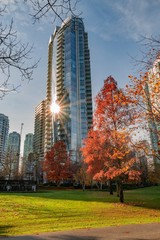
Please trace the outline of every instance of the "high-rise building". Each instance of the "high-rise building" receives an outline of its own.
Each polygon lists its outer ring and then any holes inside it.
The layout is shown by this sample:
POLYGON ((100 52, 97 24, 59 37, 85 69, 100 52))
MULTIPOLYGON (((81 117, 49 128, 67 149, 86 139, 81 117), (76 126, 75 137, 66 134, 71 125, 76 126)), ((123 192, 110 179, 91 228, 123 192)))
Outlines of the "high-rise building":
POLYGON ((6 115, 0 113, 0 171, 2 170, 4 166, 4 162, 7 148, 7 143, 9 128, 9 121, 8 116, 4 116, 6 115))
POLYGON ((29 154, 29 153, 33 152, 33 133, 28 133, 27 135, 26 133, 24 144, 24 150, 23 157, 27 158, 29 154))
POLYGON ((35 109, 35 118, 34 129, 33 146, 34 158, 36 166, 35 165, 36 171, 38 176, 36 176, 36 181, 38 177, 39 178, 39 182, 42 177, 42 172, 43 172, 42 168, 42 164, 44 159, 44 148, 45 130, 45 118, 46 100, 43 100, 35 109))
POLYGON ((23 160, 23 172, 26 176, 28 171, 29 172, 30 172, 32 163, 30 163, 28 158, 30 153, 33 153, 33 133, 28 133, 27 135, 26 133, 24 144, 23 160))
POLYGON ((153 158, 155 165, 156 163, 160 164, 160 120, 159 116, 160 106, 160 93, 159 88, 160 68, 160 55, 158 55, 154 63, 153 62, 153 67, 149 70, 148 77, 146 84, 145 93, 146 91, 147 108, 149 113, 148 116, 148 124, 149 128, 152 151, 154 152, 154 156, 153 158))
POLYGON ((72 156, 72 160, 78 161, 79 148, 82 146, 83 140, 86 136, 88 131, 92 124, 92 97, 91 82, 90 59, 90 54, 88 46, 88 36, 85 31, 83 22, 81 18, 74 17, 70 17, 59 27, 56 28, 49 42, 48 69, 47 92, 46 117, 45 139, 46 149, 51 147, 51 141, 64 140, 72 156), (60 107, 60 113, 52 115, 50 110, 50 106, 55 100, 60 107), (54 128, 52 128, 52 120, 54 123, 54 128))
POLYGON ((34 152, 38 154, 40 158, 43 158, 44 156, 44 143, 45 127, 45 100, 43 100, 35 109, 35 116, 34 133, 33 148, 34 152))
POLYGON ((19 165, 20 151, 20 134, 14 131, 15 132, 10 133, 9 136, 8 140, 7 155, 7 159, 8 165, 10 169, 10 177, 15 178, 17 176, 18 176, 19 165))
POLYGON ((45 107, 45 125, 44 142, 44 153, 51 149, 53 142, 53 118, 52 114, 51 109, 53 90, 52 70, 53 66, 52 67, 53 57, 53 36, 51 36, 49 41, 48 48, 48 67, 47 84, 46 94, 45 107))

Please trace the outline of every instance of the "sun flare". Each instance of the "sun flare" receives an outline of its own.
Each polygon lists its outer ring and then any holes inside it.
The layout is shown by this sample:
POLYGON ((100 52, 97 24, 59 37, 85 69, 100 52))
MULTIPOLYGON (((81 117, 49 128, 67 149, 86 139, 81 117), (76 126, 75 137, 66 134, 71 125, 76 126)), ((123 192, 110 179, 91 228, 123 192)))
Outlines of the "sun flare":
POLYGON ((59 113, 60 111, 60 107, 57 103, 53 102, 55 103, 52 103, 50 108, 52 113, 59 113))

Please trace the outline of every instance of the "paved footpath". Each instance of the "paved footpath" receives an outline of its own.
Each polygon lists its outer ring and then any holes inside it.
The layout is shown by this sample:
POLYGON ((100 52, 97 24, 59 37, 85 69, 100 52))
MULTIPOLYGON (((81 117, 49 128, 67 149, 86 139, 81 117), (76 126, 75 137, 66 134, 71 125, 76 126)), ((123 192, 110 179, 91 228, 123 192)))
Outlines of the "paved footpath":
POLYGON ((156 240, 160 240, 160 223, 153 223, 151 224, 141 224, 133 225, 115 226, 102 228, 92 229, 74 230, 68 231, 64 231, 52 233, 47 233, 35 235, 16 236, 14 237, 0 237, 0 240, 53 240, 105 240, 156 240))

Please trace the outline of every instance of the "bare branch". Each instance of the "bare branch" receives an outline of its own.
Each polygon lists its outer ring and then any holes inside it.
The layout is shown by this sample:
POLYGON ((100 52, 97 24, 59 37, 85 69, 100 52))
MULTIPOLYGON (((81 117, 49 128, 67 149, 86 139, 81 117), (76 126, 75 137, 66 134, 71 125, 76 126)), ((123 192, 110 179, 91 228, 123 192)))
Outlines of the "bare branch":
POLYGON ((31 3, 33 11, 33 14, 30 15, 33 17, 34 22, 39 21, 41 18, 46 17, 48 16, 46 15, 52 14, 54 22, 56 19, 57 18, 61 20, 63 22, 64 20, 68 15, 79 16, 81 13, 76 14, 76 7, 79 0, 39 0, 24 0, 24 2, 26 2, 31 3))
MULTIPOLYGON (((19 70, 21 80, 28 80, 28 81, 32 80, 33 71, 37 66, 38 62, 34 63, 31 63, 31 54, 33 50, 34 46, 31 46, 27 43, 22 43, 18 38, 17 32, 13 30, 13 18, 9 25, 4 25, 0 20, 0 71, 4 77, 0 82, 0 100, 8 93, 17 90, 17 85, 16 87, 10 84, 11 73, 13 69, 19 70)), ((65 18, 69 15, 76 16, 75 11, 76 13, 76 7, 79 0, 24 0, 23 2, 30 4, 34 13, 30 15, 33 17, 34 21, 38 21, 42 18, 52 14, 54 22, 58 18, 63 22, 65 18)), ((0 6, 0 17, 2 17, 6 12, 7 5, 5 6, 0 6)))
POLYGON ((130 56, 132 61, 133 61, 135 67, 138 68, 139 71, 147 71, 151 68, 152 68, 154 62, 160 54, 160 36, 155 37, 153 36, 147 37, 149 36, 142 36, 141 34, 139 42, 138 40, 138 44, 140 45, 140 58, 137 58, 137 56, 133 57, 134 56, 130 56))
MULTIPOLYGON (((17 69, 19 71, 21 80, 28 80, 28 81, 32 80, 33 71, 37 66, 38 62, 34 63, 31 63, 31 54, 33 50, 33 44, 31 47, 28 43, 24 44, 18 39, 17 32, 13 30, 13 18, 8 26, 6 25, 4 26, 1 21, 0 24, 0 68, 1 76, 2 80, 0 80, 0 99, 3 99, 4 96, 10 92, 16 91, 19 86, 15 86, 10 84, 11 72, 13 69, 17 69)), ((1 9, 0 14, 4 13, 4 9, 1 9)))

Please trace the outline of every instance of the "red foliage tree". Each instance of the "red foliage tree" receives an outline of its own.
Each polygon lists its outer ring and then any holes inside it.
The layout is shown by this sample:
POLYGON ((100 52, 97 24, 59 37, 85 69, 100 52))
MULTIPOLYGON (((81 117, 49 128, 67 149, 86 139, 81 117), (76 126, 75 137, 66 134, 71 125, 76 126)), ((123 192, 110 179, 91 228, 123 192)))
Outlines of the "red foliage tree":
POLYGON ((59 141, 55 143, 51 150, 46 153, 46 157, 43 165, 43 169, 46 175, 47 180, 50 181, 55 182, 58 187, 63 180, 67 180, 68 178, 72 177, 72 172, 71 161, 67 152, 65 143, 63 141, 59 141))
POLYGON ((124 201, 123 190, 123 184, 127 179, 132 181, 137 180, 139 176, 139 172, 136 168, 136 164, 135 163, 136 159, 132 150, 129 144, 130 140, 129 127, 130 124, 133 124, 134 120, 134 109, 130 109, 126 98, 122 91, 118 87, 116 81, 110 76, 104 81, 104 86, 101 90, 97 96, 96 101, 96 107, 94 119, 93 124, 93 129, 91 129, 84 143, 84 147, 82 149, 82 153, 84 160, 88 165, 88 172, 93 174, 95 180, 106 179, 111 180, 115 180, 117 183, 121 203, 124 201))

